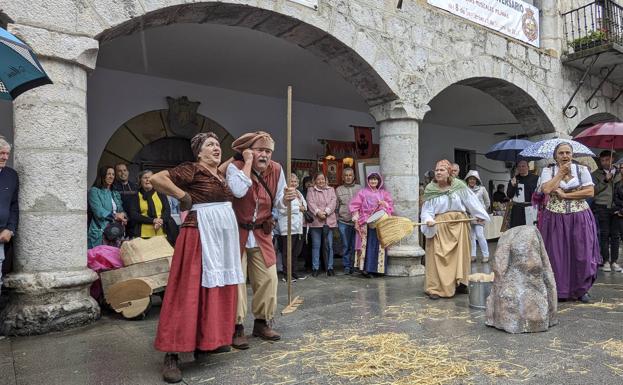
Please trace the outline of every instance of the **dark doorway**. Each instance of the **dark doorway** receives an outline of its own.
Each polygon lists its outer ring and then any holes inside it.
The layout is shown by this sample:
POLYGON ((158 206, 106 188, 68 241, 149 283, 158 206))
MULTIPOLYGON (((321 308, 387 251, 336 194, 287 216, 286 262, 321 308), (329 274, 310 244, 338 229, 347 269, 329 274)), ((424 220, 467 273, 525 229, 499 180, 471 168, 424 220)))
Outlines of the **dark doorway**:
POLYGON ((187 138, 171 137, 159 139, 143 147, 136 155, 132 161, 133 166, 137 168, 136 172, 148 169, 154 172, 157 172, 163 169, 171 168, 188 161, 195 161, 190 146, 190 142, 187 138))
POLYGON ((475 169, 476 165, 475 164, 475 151, 470 150, 458 149, 454 149, 454 162, 460 165, 460 171, 459 176, 462 180, 467 173, 467 171, 471 169, 475 169))

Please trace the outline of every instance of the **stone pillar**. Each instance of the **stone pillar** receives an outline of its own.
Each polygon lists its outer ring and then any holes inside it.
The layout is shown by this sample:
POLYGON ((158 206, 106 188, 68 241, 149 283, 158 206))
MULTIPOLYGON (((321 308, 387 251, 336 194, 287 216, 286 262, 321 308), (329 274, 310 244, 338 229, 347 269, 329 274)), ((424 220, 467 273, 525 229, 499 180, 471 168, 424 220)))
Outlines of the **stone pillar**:
MULTIPOLYGON (((380 166, 386 187, 393 197, 396 215, 407 217, 417 222, 419 217, 418 135, 419 125, 424 114, 426 109, 419 111, 412 106, 405 105, 398 101, 394 101, 371 109, 371 113, 377 121, 380 131, 380 166)), ((387 255, 386 274, 392 276, 411 276, 424 274, 424 267, 421 263, 421 258, 424 254, 424 250, 420 247, 418 237, 419 228, 416 228, 413 234, 403 240, 398 244, 389 248, 387 255)))
POLYGON ((19 204, 20 208, 20 222, 16 237, 16 252, 13 272, 4 279, 10 294, 9 304, 0 318, 3 333, 20 335, 44 333, 86 324, 100 317, 99 305, 89 295, 90 284, 97 278, 96 274, 86 267, 87 246, 86 239, 87 225, 87 122, 86 101, 87 71, 94 68, 99 42, 86 37, 65 35, 42 29, 10 24, 9 29, 30 46, 38 55, 42 65, 54 83, 28 91, 14 100, 14 164, 20 178, 19 204))
POLYGON ((538 7, 540 11, 540 47, 555 57, 560 57, 563 46, 567 46, 564 42, 564 35, 562 23, 563 23, 558 5, 558 0, 539 0, 534 2, 534 5, 538 7))

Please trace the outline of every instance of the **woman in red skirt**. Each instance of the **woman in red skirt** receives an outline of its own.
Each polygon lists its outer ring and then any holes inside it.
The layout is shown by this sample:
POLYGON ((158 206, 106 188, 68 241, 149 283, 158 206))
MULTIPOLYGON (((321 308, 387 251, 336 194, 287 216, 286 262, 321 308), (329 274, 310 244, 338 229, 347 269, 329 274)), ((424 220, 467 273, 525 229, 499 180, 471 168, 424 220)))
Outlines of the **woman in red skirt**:
POLYGON ((155 190, 179 198, 181 210, 191 210, 184 221, 176 244, 160 316, 155 344, 157 350, 165 352, 163 379, 170 383, 180 382, 182 378, 178 352, 193 352, 198 353, 215 350, 231 344, 236 315, 237 295, 237 284, 242 283, 244 278, 241 268, 237 222, 231 204, 233 195, 226 183, 225 176, 219 173, 217 168, 221 160, 221 150, 217 136, 211 132, 197 134, 191 141, 191 147, 197 161, 182 164, 172 169, 159 172, 150 178, 155 190))

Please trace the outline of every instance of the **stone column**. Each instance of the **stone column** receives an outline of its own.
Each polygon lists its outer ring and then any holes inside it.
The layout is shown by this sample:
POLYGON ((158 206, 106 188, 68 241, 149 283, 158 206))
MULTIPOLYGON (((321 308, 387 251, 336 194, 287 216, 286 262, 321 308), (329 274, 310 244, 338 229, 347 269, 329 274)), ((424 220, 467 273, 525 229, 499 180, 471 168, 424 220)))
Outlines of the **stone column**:
POLYGON ((42 65, 54 83, 28 91, 14 100, 14 164, 20 178, 19 204, 20 208, 20 220, 16 238, 16 251, 13 272, 4 279, 10 294, 10 301, 2 316, 2 329, 4 333, 21 335, 44 333, 86 324, 100 317, 99 305, 89 295, 89 286, 98 276, 86 267, 87 247, 86 239, 87 225, 87 120, 86 103, 87 71, 94 68, 99 42, 86 37, 68 35, 20 25, 10 25, 9 29, 30 46, 38 55, 42 65))
POLYGON ((540 47, 545 50, 554 57, 560 57, 561 53, 562 47, 566 45, 563 32, 562 19, 560 15, 561 10, 558 9, 558 0, 539 0, 534 2, 534 5, 538 7, 540 11, 540 47))
MULTIPOLYGON (((371 113, 375 118, 380 130, 380 166, 386 187, 393 197, 396 215, 407 217, 414 221, 418 222, 419 212, 418 139, 419 124, 425 112, 425 109, 418 110, 412 106, 406 105, 398 101, 395 101, 371 108, 371 113)), ((421 264, 421 258, 424 254, 424 250, 420 247, 418 237, 419 228, 416 228, 414 232, 398 244, 389 248, 387 256, 386 274, 392 276, 411 276, 424 274, 424 268, 421 264)))

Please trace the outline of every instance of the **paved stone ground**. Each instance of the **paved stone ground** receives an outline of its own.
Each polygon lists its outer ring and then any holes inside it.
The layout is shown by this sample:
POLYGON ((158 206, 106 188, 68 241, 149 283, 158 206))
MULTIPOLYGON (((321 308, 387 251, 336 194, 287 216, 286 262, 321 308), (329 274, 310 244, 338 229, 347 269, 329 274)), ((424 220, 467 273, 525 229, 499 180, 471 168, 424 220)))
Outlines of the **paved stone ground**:
MULTIPOLYGON (((368 384, 393 383, 409 373, 399 373, 395 379, 378 377, 348 379, 319 368, 332 360, 333 353, 313 350, 320 343, 356 335, 368 335, 384 333, 405 333, 413 346, 445 345, 451 349, 450 359, 462 359, 472 363, 498 361, 506 371, 507 377, 496 377, 481 370, 470 368, 465 376, 448 382, 456 384, 623 384, 623 356, 611 356, 602 343, 611 339, 622 350, 621 323, 623 316, 623 273, 601 273, 592 291, 593 297, 611 304, 607 309, 604 305, 585 306, 575 303, 560 303, 560 324, 544 333, 513 335, 484 326, 484 312, 468 308, 468 297, 464 295, 449 300, 429 301, 422 293, 423 278, 383 278, 367 279, 356 276, 345 276, 309 278, 295 284, 296 294, 304 297, 304 303, 295 313, 277 318, 276 329, 282 333, 283 341, 274 344, 251 338, 251 349, 211 356, 200 363, 193 362, 190 354, 184 354, 184 384, 368 384), (307 352, 300 352, 301 347, 308 348, 307 352)), ((154 350, 152 345, 158 318, 159 307, 154 307, 144 321, 126 321, 110 313, 89 327, 40 336, 0 339, 0 384, 38 385, 43 384, 83 385, 88 384, 161 384, 160 369, 162 354, 154 350)), ((280 283, 279 298, 280 309, 287 303, 286 284, 280 283)))

